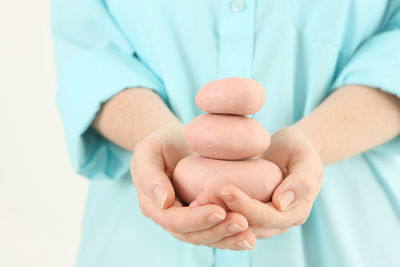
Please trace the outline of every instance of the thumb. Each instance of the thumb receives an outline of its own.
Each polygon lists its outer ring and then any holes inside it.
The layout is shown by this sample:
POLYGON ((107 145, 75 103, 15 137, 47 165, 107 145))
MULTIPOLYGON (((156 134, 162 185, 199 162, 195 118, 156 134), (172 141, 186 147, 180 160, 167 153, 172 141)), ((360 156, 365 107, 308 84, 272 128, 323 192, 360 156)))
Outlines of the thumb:
POLYGON ((164 163, 162 155, 148 145, 138 145, 135 149, 135 151, 131 161, 131 174, 133 182, 139 194, 143 194, 152 199, 157 206, 163 209, 168 208, 173 205, 175 198, 175 193, 170 179, 164 171, 164 163))
POLYGON ((292 165, 287 176, 275 190, 272 199, 274 206, 281 211, 285 211, 290 209, 297 205, 301 204, 301 202, 313 202, 317 195, 322 182, 323 174, 323 168, 318 166, 317 163, 304 161, 300 161, 292 165))

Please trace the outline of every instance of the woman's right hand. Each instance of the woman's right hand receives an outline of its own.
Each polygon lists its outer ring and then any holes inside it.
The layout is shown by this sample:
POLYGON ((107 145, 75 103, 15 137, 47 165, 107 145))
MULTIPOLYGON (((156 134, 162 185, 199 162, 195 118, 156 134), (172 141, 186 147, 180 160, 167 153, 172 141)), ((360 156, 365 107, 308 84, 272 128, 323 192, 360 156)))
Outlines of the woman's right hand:
POLYGON ((141 210, 144 215, 150 218, 178 239, 197 245, 214 243, 226 237, 233 236, 230 246, 236 248, 235 250, 247 249, 241 241, 246 240, 254 236, 248 229, 248 223, 245 217, 239 213, 233 212, 226 213, 224 209, 217 205, 203 205, 195 208, 184 206, 182 201, 176 196, 171 181, 174 169, 178 162, 185 157, 192 155, 193 153, 184 140, 183 135, 183 124, 174 122, 161 127, 149 135, 136 146, 131 163, 131 172, 133 181, 135 185, 141 210))

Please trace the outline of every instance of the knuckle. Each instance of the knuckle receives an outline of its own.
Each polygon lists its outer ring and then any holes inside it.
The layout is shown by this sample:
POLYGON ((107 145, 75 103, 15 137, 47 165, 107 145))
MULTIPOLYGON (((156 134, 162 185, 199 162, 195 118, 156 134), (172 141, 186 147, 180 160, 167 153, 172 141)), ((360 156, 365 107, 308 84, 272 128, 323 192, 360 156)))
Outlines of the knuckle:
POLYGON ((311 193, 313 188, 313 185, 311 179, 303 178, 301 179, 299 179, 299 184, 307 195, 311 193))
POLYGON ((257 238, 264 239, 271 237, 271 231, 263 229, 258 229, 257 231, 253 231, 257 238))
POLYGON ((301 216, 299 220, 296 221, 295 226, 300 226, 302 225, 307 221, 308 215, 304 215, 306 216, 301 216))
POLYGON ((150 217, 150 214, 148 210, 143 203, 139 201, 139 207, 142 213, 145 217, 150 217))
POLYGON ((173 223, 172 223, 168 221, 164 221, 162 224, 162 226, 165 230, 169 232, 178 233, 180 232, 173 223))
POLYGON ((280 228, 278 234, 282 234, 284 233, 289 229, 285 228, 280 228))
POLYGON ((264 216, 263 219, 263 226, 269 226, 274 224, 274 217, 272 216, 264 216))
POLYGON ((275 235, 281 234, 285 232, 286 232, 287 229, 285 228, 273 228, 275 229, 270 229, 262 230, 257 232, 256 237, 262 239, 266 239, 271 237, 275 235))
POLYGON ((174 233, 171 232, 171 236, 172 235, 176 238, 182 241, 186 242, 185 239, 185 238, 182 234, 174 233))
POLYGON ((262 232, 260 234, 259 232, 256 236, 258 237, 256 238, 265 239, 270 237, 270 235, 269 234, 262 232))
POLYGON ((154 222, 158 223, 165 231, 175 234, 178 234, 176 232, 172 231, 171 232, 169 226, 161 223, 159 223, 156 221, 154 222))
POLYGON ((203 245, 203 242, 201 242, 197 240, 193 241, 191 243, 198 246, 203 245))
POLYGON ((188 235, 184 234, 179 235, 181 236, 181 240, 188 243, 192 243, 192 240, 191 239, 188 235))
POLYGON ((174 230, 172 224, 167 222, 162 222, 161 225, 163 229, 169 232, 176 233, 177 233, 176 231, 172 231, 174 230))
POLYGON ((187 235, 183 235, 185 239, 185 241, 194 245, 202 245, 203 243, 199 240, 193 237, 192 235, 186 234, 187 235))

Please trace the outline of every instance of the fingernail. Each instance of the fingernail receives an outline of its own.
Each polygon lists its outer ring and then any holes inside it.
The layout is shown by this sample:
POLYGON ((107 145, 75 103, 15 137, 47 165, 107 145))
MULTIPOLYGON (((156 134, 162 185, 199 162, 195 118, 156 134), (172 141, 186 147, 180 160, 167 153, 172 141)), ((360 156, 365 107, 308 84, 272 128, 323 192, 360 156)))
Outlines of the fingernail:
POLYGON ((290 190, 283 193, 279 196, 279 200, 281 209, 283 211, 287 210, 291 204, 292 204, 295 199, 295 195, 293 191, 290 190))
POLYGON ((252 248, 252 247, 248 242, 247 240, 242 240, 244 241, 240 241, 236 243, 237 246, 243 249, 246 249, 251 250, 252 248))
POLYGON ((252 249, 252 247, 248 242, 247 240, 243 240, 243 242, 246 248, 250 250, 252 249))
POLYGON ((216 213, 213 213, 213 214, 207 217, 207 221, 210 223, 215 224, 213 223, 217 223, 223 220, 224 220, 224 216, 221 215, 216 213))
POLYGON ((191 202, 189 206, 191 208, 195 208, 200 206, 198 202, 196 200, 192 202, 191 202))
POLYGON ((167 193, 160 185, 156 185, 153 190, 153 196, 161 207, 162 208, 164 208, 164 205, 167 197, 167 193))
POLYGON ((232 202, 234 199, 231 193, 223 192, 224 193, 220 193, 220 195, 225 202, 232 202))
POLYGON ((238 225, 235 223, 231 224, 228 228, 228 231, 233 233, 240 232, 246 230, 246 228, 243 228, 238 225))

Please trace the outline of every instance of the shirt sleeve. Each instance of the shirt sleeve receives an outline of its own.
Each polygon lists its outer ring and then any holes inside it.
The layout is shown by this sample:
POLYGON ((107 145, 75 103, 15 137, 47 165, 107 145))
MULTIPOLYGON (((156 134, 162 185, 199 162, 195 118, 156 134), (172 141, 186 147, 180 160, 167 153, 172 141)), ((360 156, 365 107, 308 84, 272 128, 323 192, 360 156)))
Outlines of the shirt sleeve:
POLYGON ((396 0, 391 2, 388 6, 387 12, 380 31, 362 44, 344 68, 340 72, 332 87, 332 91, 347 84, 358 84, 378 88, 400 97, 400 1, 396 0))
POLYGON ((88 178, 99 179, 117 179, 129 173, 129 165, 131 153, 105 139, 90 127, 91 123, 104 102, 126 88, 139 87, 152 89, 166 101, 166 94, 161 81, 136 55, 134 44, 130 43, 106 6, 105 1, 95 0, 52 0, 52 31, 54 43, 57 82, 56 103, 63 122, 65 139, 66 139, 68 155, 75 171, 88 178))

